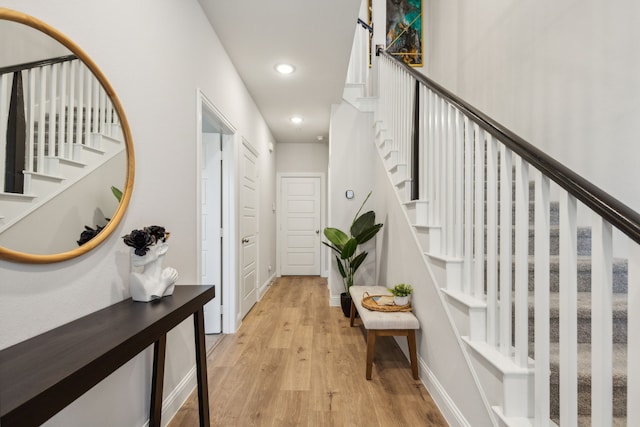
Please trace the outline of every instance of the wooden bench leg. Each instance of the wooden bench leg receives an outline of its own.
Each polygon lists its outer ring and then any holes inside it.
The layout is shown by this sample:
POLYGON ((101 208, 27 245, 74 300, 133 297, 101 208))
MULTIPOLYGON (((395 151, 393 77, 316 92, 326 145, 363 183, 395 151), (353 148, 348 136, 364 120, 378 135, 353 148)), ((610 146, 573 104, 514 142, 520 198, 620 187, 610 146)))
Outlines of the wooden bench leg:
POLYGON ((366 379, 371 381, 372 371, 372 367, 374 355, 376 336, 376 330, 368 330, 367 340, 366 371, 366 379))
POLYGON ((352 298, 351 300, 350 311, 350 326, 352 327, 354 326, 354 322, 355 316, 357 310, 354 302, 352 298))
POLYGON ((408 345, 410 357, 412 372, 414 380, 418 380, 419 376, 417 360, 416 341, 415 330, 409 329, 407 335, 408 345))

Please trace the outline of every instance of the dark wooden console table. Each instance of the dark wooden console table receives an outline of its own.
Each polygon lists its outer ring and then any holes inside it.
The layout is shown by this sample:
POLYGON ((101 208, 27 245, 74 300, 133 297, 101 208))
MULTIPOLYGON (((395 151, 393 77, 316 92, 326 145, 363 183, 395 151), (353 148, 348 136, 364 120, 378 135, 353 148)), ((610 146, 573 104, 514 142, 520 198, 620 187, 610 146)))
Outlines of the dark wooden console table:
POLYGON ((135 302, 130 299, 123 301, 0 351, 0 427, 20 427, 39 426, 149 346, 154 343, 153 371, 150 410, 150 426, 160 426, 166 342, 166 333, 191 315, 194 314, 195 350, 196 356, 200 426, 209 426, 209 411, 203 309, 204 304, 214 297, 214 286, 176 286, 173 295, 148 303, 135 302))

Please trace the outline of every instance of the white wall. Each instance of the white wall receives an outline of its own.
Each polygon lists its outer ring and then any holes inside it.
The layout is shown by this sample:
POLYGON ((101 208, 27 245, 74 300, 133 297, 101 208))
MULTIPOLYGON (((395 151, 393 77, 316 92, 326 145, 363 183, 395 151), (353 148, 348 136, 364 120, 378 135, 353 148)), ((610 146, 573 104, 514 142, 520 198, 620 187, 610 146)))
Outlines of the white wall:
POLYGON ((326 173, 328 167, 329 153, 328 144, 323 142, 316 143, 278 143, 275 148, 276 160, 276 168, 278 173, 293 172, 319 172, 326 173))
MULTIPOLYGON (((374 190, 373 171, 375 148, 373 144, 372 117, 371 113, 361 113, 346 101, 341 104, 332 106, 329 152, 328 210, 327 226, 347 231, 351 224, 354 216, 369 192, 374 190), (345 192, 348 188, 354 191, 355 197, 350 200, 345 198, 345 192)), ((366 261, 359 269, 354 279, 354 284, 375 283, 375 243, 373 239, 364 248, 369 254, 366 261)), ((339 296, 344 290, 342 279, 335 264, 334 257, 329 253, 329 273, 328 278, 331 302, 334 306, 339 304, 339 296)), ((378 194, 374 191, 364 210, 372 210, 378 194)))
POLYGON ((611 3, 598 0, 559 2, 551 1, 491 0, 480 2, 469 0, 429 0, 427 9, 430 13, 426 35, 430 41, 429 72, 434 79, 450 87, 462 97, 540 148, 636 210, 640 210, 640 196, 636 184, 640 176, 636 160, 640 154, 637 136, 640 132, 640 56, 636 54, 640 31, 637 21, 640 14, 640 3, 634 0, 622 0, 611 3), (454 39, 450 39, 452 28, 457 29, 454 39))
MULTIPOLYGON (((110 81, 121 101, 131 126, 136 156, 136 178, 131 203, 121 224, 105 242, 87 255, 70 261, 52 265, 29 265, 0 262, 0 349, 129 297, 126 281, 129 270, 128 251, 120 237, 133 229, 152 224, 164 225, 171 233, 171 246, 165 261, 166 265, 175 267, 180 273, 180 284, 197 284, 201 274, 196 270, 196 166, 196 89, 201 88, 204 93, 238 130, 239 135, 251 142, 260 152, 261 212, 268 212, 264 206, 275 199, 275 159, 268 154, 267 143, 273 139, 264 121, 195 0, 136 1, 118 0, 107 2, 79 0, 35 1, 1 0, 2 6, 19 10, 45 21, 70 37, 95 61, 110 81)), ((150 381, 150 360, 148 351, 126 365, 53 419, 48 425, 61 426, 141 426, 147 418, 150 381)), ((169 335, 165 384, 165 399, 189 373, 194 364, 192 322, 188 320, 169 335)), ((260 258, 275 254, 274 218, 264 215, 261 219, 260 258)), ((260 280, 265 281, 267 272, 260 270, 260 280)), ((273 261, 259 260, 261 267, 273 261)))

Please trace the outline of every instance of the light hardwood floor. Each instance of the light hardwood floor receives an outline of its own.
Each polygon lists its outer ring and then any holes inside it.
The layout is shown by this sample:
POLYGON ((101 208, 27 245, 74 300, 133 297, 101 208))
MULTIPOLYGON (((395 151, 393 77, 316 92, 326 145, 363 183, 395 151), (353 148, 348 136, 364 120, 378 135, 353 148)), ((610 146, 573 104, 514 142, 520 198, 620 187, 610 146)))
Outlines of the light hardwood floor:
MULTIPOLYGON (((365 380, 366 335, 361 327, 350 327, 340 308, 328 306, 328 292, 325 280, 317 277, 301 277, 289 276, 278 279, 259 303, 252 308, 236 334, 224 336, 207 357, 211 418, 211 426, 369 426, 447 426, 446 422, 421 382, 412 379, 410 365, 391 336, 377 339, 372 381, 365 380)), ((197 398, 194 392, 177 414, 168 427, 198 426, 197 398)))

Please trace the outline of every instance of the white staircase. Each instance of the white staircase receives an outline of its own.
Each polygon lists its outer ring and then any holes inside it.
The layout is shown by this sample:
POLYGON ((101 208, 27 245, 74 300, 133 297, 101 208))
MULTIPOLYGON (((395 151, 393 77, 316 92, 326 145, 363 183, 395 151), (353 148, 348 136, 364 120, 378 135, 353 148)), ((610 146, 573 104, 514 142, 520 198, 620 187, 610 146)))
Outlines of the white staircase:
MULTIPOLYGON (((116 113, 102 85, 82 62, 73 56, 49 59, 47 66, 26 64, 24 70, 14 73, 20 75, 24 86, 24 118, 25 140, 25 166, 22 172, 24 180, 22 193, 0 192, 0 234, 93 172, 100 168, 125 150, 123 133, 116 113)), ((0 159, 4 164, 4 159, 10 102, 14 72, 0 74, 0 159)), ((4 190, 4 174, 0 179, 0 190, 4 190)))
POLYGON ((597 426, 640 425, 640 416, 632 397, 640 397, 640 379, 630 374, 640 371, 634 356, 640 354, 640 338, 627 333, 627 327, 640 311, 640 300, 627 295, 640 267, 639 238, 640 216, 553 160, 434 83, 420 87, 415 105, 416 78, 408 68, 384 56, 376 59, 374 80, 360 67, 361 73, 352 73, 343 98, 362 111, 370 111, 374 100, 374 134, 378 152, 398 195, 423 255, 440 289, 475 372, 476 378, 500 425, 507 426, 559 425, 564 426, 597 426), (419 110, 418 151, 412 146, 415 107, 419 110), (417 154, 420 174, 412 177, 412 160, 417 154), (420 191, 412 195, 416 180, 420 191))

